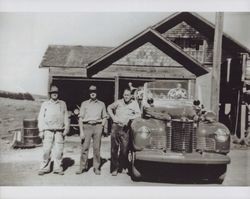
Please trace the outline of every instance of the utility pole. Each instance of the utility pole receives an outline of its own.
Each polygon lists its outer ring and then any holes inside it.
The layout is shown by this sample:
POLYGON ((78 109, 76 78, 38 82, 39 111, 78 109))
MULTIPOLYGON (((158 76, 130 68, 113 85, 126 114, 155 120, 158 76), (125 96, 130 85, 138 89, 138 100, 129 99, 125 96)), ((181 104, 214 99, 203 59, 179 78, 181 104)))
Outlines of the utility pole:
POLYGON ((223 26, 223 24, 224 15, 222 12, 218 12, 216 13, 215 26, 214 40, 213 57, 213 63, 211 83, 212 83, 211 96, 211 105, 212 111, 214 111, 215 112, 217 121, 219 120, 219 116, 220 90, 220 85, 221 67, 222 47, 223 26))

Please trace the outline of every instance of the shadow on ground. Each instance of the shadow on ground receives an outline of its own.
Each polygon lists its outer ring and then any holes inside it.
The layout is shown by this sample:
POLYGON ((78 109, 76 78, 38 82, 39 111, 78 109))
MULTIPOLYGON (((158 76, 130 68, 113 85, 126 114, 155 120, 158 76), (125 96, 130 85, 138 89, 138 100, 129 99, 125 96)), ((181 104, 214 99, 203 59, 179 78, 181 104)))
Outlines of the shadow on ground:
POLYGON ((68 157, 64 157, 66 158, 63 158, 62 163, 63 167, 63 171, 67 170, 68 168, 74 165, 75 161, 72 159, 68 157))
MULTIPOLYGON (((89 158, 91 159, 88 159, 88 162, 87 171, 91 169, 92 166, 93 168, 93 158, 89 158)), ((101 161, 100 170, 102 168, 104 164, 108 161, 108 159, 102 158, 101 157, 101 161)))

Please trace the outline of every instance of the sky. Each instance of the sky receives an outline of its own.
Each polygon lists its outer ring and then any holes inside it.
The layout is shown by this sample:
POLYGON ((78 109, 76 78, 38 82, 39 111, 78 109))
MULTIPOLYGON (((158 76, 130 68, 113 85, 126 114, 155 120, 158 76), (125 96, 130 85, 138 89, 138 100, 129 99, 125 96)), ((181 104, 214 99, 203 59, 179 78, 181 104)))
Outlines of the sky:
MULTIPOLYGON (((39 69, 38 67, 49 44, 68 45, 103 46, 110 46, 115 47, 132 37, 146 28, 155 24, 171 14, 170 12, 52 12, 48 13, 44 12, 0 12, 0 90, 19 92, 29 92, 35 94, 39 94, 46 95, 47 91, 48 73, 48 69, 39 69)), ((224 23, 223 30, 235 39, 250 49, 250 12, 233 13, 224 12, 224 23)), ((206 12, 198 13, 199 14, 213 23, 215 19, 215 13, 210 13, 206 12)))

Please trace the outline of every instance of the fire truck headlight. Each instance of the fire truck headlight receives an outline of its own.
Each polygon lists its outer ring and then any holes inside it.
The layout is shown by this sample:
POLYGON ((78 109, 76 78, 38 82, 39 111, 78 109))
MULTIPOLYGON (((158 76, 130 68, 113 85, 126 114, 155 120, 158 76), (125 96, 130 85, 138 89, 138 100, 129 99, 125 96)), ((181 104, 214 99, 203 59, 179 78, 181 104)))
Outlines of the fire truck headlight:
POLYGON ((143 126, 139 128, 138 131, 140 133, 140 137, 144 139, 147 139, 150 135, 150 130, 145 126, 143 126))
POLYGON ((228 137, 229 139, 229 134, 226 129, 218 128, 215 132, 215 139, 219 142, 223 142, 227 141, 228 137))

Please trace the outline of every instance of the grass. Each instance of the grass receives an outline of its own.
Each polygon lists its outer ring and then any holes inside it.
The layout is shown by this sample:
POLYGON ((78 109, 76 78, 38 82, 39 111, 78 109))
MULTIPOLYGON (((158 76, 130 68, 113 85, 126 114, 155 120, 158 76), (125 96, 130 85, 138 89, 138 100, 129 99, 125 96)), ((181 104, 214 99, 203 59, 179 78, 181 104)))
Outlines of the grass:
POLYGON ((1 139, 7 136, 7 137, 11 135, 8 131, 18 128, 21 128, 23 124, 23 119, 30 119, 37 118, 40 108, 42 101, 40 100, 31 101, 25 100, 20 100, 5 98, 0 98, 0 137, 1 139))

